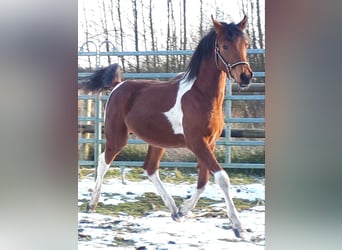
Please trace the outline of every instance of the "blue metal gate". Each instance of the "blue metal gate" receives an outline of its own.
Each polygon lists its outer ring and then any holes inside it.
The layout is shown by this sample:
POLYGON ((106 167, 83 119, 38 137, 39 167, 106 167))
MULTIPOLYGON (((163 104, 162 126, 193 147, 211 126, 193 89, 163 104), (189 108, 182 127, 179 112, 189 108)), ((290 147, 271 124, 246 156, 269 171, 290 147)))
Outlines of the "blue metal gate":
MULTIPOLYGON (((233 89, 234 85, 227 79, 227 84, 225 102, 225 130, 224 137, 217 140, 217 145, 225 146, 225 158, 224 162, 220 163, 223 168, 248 168, 261 169, 265 168, 265 163, 233 163, 231 160, 231 148, 234 146, 247 146, 245 147, 265 146, 265 140, 262 138, 252 140, 240 139, 233 139, 231 135, 233 123, 264 123, 266 118, 234 118, 232 115, 232 102, 237 100, 250 101, 265 101, 265 94, 233 94, 233 89)), ((78 98, 79 102, 83 102, 83 105, 87 104, 92 106, 93 113, 82 114, 79 109, 78 123, 94 124, 91 126, 94 128, 93 135, 86 138, 79 136, 78 143, 80 148, 86 144, 93 144, 93 160, 87 160, 79 159, 78 166, 96 166, 98 157, 101 152, 101 146, 106 142, 102 136, 102 127, 104 120, 103 115, 104 105, 109 96, 105 94, 87 95, 79 93, 78 98)), ((100 65, 101 57, 108 56, 118 56, 116 57, 133 56, 169 55, 192 55, 193 51, 189 50, 163 51, 154 51, 108 52, 100 52, 97 47, 93 42, 88 42, 95 46, 95 51, 89 52, 85 52, 83 48, 86 43, 82 45, 78 55, 80 57, 93 57, 97 68, 100 65)), ((155 78, 170 78, 179 73, 125 73, 123 78, 127 79, 138 78, 142 79, 155 78)), ((161 167, 194 167, 198 164, 195 162, 175 162, 161 161, 161 167)), ((114 161, 111 165, 120 167, 131 166, 143 166, 143 161, 114 161)), ((252 49, 248 50, 248 54, 264 54, 264 49, 252 49)), ((141 139, 129 139, 127 144, 146 144, 141 139)), ((80 80, 90 75, 90 72, 79 72, 78 77, 80 80)), ((254 72, 254 77, 265 77, 265 72, 254 72)), ((265 83, 260 84, 253 84, 259 86, 265 83)), ((103 46, 103 42, 99 47, 103 46)))

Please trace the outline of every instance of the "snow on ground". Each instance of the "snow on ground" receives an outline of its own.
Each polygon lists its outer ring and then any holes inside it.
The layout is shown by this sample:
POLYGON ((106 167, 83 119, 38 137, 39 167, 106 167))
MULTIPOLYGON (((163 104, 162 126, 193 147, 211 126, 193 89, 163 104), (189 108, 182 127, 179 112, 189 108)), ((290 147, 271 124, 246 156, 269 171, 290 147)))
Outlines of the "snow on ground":
MULTIPOLYGON (((243 185, 231 185, 231 197, 260 201, 261 206, 257 206, 239 213, 240 219, 247 231, 242 239, 236 238, 230 227, 229 218, 207 218, 201 214, 191 213, 185 221, 180 223, 174 222, 171 218, 170 213, 162 211, 148 213, 148 215, 140 217, 135 217, 124 214, 116 216, 103 215, 98 213, 78 213, 78 219, 79 241, 78 250, 99 249, 104 248, 109 249, 132 249, 147 250, 200 249, 211 249, 222 250, 226 249, 243 250, 247 249, 258 250, 263 250, 265 243, 265 209, 264 204, 265 196, 264 181, 260 179, 258 183, 243 185)), ((122 198, 133 200, 147 191, 156 193, 153 184, 147 180, 139 182, 130 182, 124 186, 119 179, 110 179, 105 181, 102 187, 102 192, 121 194, 112 196, 114 198, 103 197, 99 200, 107 204, 116 204, 124 202, 122 198)), ((223 195, 217 184, 209 183, 206 189, 201 196, 219 201, 213 205, 216 209, 225 209, 225 205, 222 201, 223 195)), ((189 196, 195 188, 195 184, 175 184, 165 183, 165 187, 171 195, 185 197, 189 196)), ((86 178, 79 181, 78 200, 90 199, 89 189, 94 187, 94 178, 86 178)))

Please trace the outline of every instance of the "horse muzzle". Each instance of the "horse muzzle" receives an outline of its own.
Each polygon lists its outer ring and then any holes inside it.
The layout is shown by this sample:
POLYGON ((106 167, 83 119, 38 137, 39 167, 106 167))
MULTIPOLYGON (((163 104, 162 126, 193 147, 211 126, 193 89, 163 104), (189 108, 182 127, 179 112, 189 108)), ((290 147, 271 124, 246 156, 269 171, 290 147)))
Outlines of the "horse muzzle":
POLYGON ((252 78, 253 78, 253 73, 247 74, 243 72, 243 73, 240 74, 240 81, 239 83, 240 87, 244 88, 248 87, 250 83, 252 78))

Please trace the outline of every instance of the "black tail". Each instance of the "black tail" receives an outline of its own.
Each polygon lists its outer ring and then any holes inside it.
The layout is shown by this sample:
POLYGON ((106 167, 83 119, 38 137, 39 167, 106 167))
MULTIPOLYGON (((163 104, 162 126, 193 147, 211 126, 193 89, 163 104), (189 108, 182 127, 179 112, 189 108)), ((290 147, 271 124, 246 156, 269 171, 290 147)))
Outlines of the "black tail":
POLYGON ((120 66, 116 63, 103 68, 96 71, 90 76, 88 80, 82 83, 80 87, 86 92, 93 91, 97 92, 114 87, 116 84, 122 81, 122 71, 120 66))

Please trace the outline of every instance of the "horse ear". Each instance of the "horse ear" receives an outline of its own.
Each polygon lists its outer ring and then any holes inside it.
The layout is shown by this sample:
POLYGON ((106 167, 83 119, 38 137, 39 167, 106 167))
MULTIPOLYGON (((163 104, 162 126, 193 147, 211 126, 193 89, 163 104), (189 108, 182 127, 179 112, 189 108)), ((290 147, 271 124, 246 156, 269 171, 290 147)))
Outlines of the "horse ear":
POLYGON ((244 15, 244 17, 238 24, 238 25, 243 31, 247 26, 247 19, 248 19, 246 15, 244 15))
POLYGON ((222 24, 213 18, 213 15, 211 15, 211 17, 214 27, 214 29, 216 32, 217 33, 221 30, 222 26, 222 24))

